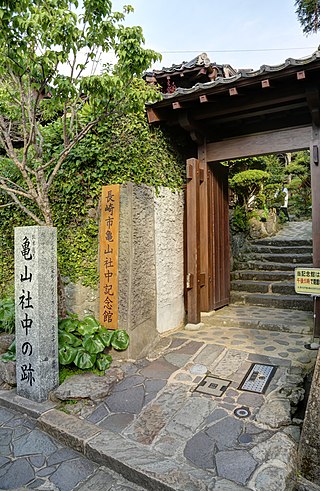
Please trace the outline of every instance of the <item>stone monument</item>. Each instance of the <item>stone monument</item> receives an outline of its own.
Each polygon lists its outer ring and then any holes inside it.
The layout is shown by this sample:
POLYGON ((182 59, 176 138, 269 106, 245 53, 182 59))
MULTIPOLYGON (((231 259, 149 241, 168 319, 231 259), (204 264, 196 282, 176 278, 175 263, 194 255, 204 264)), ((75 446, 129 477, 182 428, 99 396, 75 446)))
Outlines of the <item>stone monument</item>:
POLYGON ((56 229, 51 227, 32 226, 15 228, 15 288, 16 330, 16 352, 17 394, 37 402, 42 402, 48 399, 49 392, 58 386, 58 334, 57 291, 57 250, 56 229))

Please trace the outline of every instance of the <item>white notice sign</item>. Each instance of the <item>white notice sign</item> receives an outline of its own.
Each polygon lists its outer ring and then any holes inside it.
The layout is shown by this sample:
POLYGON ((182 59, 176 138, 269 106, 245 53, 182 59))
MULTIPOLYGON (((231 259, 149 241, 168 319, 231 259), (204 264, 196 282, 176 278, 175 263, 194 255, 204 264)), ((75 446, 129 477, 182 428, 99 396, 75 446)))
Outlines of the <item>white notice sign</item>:
POLYGON ((295 268, 295 289, 296 293, 301 294, 307 294, 315 296, 320 296, 320 268, 295 268))

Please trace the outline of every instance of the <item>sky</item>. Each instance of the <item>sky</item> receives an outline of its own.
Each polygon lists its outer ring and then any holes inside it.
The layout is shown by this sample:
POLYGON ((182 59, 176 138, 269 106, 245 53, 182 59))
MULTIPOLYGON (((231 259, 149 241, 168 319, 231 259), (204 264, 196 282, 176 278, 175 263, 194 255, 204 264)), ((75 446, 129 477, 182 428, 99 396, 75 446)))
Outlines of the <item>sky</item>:
POLYGON ((113 0, 113 10, 122 10, 122 6, 128 3, 133 6, 135 11, 127 16, 127 25, 141 25, 146 40, 145 47, 153 49, 162 54, 162 61, 157 63, 152 67, 157 69, 190 60, 202 52, 206 52, 212 62, 220 64, 229 64, 235 68, 258 68, 262 65, 274 65, 282 63, 288 58, 304 58, 313 53, 320 43, 320 33, 307 36, 304 35, 296 14, 295 0, 126 0, 113 0))

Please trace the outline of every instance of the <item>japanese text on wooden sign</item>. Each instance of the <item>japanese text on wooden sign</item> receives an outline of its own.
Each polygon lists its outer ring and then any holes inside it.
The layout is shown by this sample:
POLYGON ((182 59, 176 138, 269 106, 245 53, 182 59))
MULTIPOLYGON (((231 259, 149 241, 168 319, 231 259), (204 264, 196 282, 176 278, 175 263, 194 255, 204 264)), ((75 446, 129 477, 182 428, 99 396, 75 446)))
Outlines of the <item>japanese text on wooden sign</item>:
POLYGON ((16 309, 18 317, 18 322, 20 321, 23 339, 21 345, 21 352, 18 358, 24 362, 16 369, 21 373, 16 375, 19 376, 19 381, 32 387, 36 380, 35 370, 32 363, 33 346, 32 342, 33 334, 34 313, 33 296, 32 291, 34 287, 34 274, 33 270, 35 261, 34 254, 35 247, 34 244, 34 238, 31 234, 31 237, 25 236, 19 246, 23 265, 20 274, 20 290, 18 294, 18 299, 19 301, 16 309))
POLYGON ((100 236, 100 323, 109 329, 118 329, 118 260, 119 238, 119 224, 120 202, 120 185, 110 185, 102 187, 101 213, 100 236))
POLYGON ((295 268, 295 289, 296 293, 303 294, 307 294, 316 296, 320 296, 320 269, 314 268, 295 268))

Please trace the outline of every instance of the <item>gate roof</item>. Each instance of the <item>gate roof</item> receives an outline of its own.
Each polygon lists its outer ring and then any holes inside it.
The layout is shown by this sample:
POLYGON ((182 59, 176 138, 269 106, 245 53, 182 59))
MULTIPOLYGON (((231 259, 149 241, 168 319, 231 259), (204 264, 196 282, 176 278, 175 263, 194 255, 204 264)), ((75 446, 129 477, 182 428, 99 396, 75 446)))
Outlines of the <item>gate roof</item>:
MULTIPOLYGON (((193 140, 199 143, 205 138, 209 141, 217 141, 227 138, 285 128, 304 126, 314 123, 320 126, 320 118, 319 114, 320 102, 319 92, 320 86, 320 52, 318 51, 308 57, 301 59, 288 58, 283 64, 273 66, 263 65, 257 70, 241 70, 229 72, 227 77, 223 71, 214 80, 196 83, 189 87, 175 87, 173 91, 164 94, 161 100, 147 107, 149 123, 163 122, 174 127, 179 127, 189 132, 193 140)), ((169 74, 162 70, 160 73, 152 72, 155 78, 169 74)), ((180 73, 176 68, 174 74, 180 73)))

